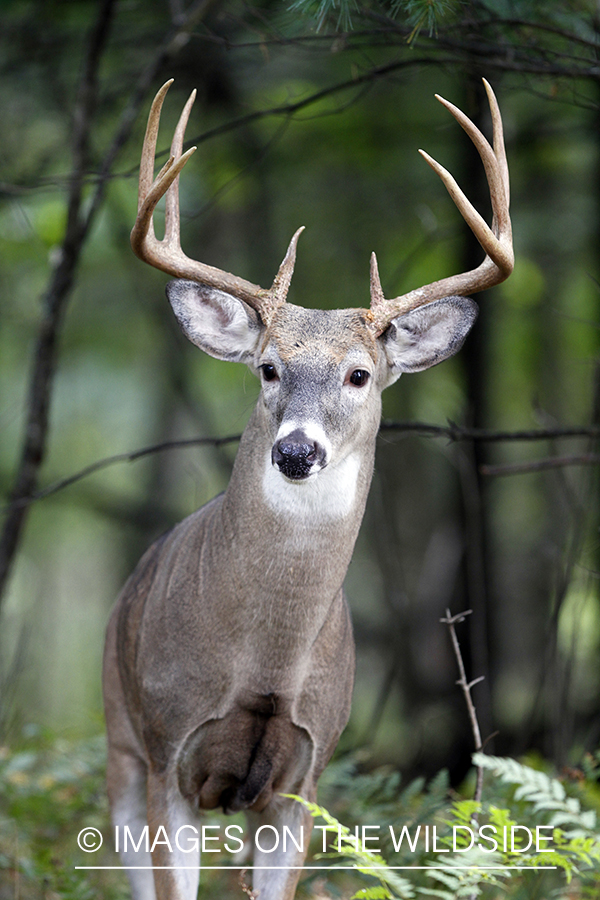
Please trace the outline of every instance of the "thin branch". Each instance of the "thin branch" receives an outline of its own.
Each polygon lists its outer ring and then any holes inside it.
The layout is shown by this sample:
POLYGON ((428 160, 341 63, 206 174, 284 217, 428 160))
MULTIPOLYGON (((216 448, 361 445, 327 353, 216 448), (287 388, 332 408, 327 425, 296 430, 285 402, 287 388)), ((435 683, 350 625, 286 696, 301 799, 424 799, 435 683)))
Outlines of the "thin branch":
MULTIPOLYGON (((532 63, 530 48, 525 52, 513 44, 484 43, 479 35, 474 39, 452 37, 450 32, 440 31, 435 41, 422 35, 418 40, 420 54, 433 54, 415 56, 415 46, 405 58, 372 68, 360 75, 319 90, 299 101, 249 113, 189 138, 184 147, 195 146, 268 117, 291 117, 312 105, 326 98, 362 85, 366 85, 402 69, 427 65, 445 66, 455 64, 470 55, 484 57, 487 66, 503 71, 512 71, 543 76, 598 80, 600 76, 596 58, 582 59, 573 56, 574 67, 543 59, 532 63), (440 51, 441 47, 451 55, 444 56, 440 51)), ((379 31, 360 31, 347 35, 308 35, 291 38, 273 38, 269 41, 233 43, 222 37, 218 41, 231 49, 265 45, 271 43, 299 46, 305 41, 330 43, 341 38, 348 41, 350 46, 356 46, 356 38, 393 36, 405 40, 409 30, 385 18, 386 26, 379 31)), ((166 41, 157 58, 147 69, 151 80, 164 61, 183 41, 192 37, 207 40, 217 40, 206 34, 191 34, 192 25, 204 16, 215 0, 203 0, 196 4, 190 16, 190 21, 166 41)), ((137 168, 109 175, 109 170, 120 147, 118 145, 111 159, 107 158, 100 172, 86 171, 83 176, 87 183, 104 183, 107 178, 129 178, 137 174, 137 168)), ((1 184, 0 190, 10 194, 20 193, 44 187, 60 186, 62 182, 71 180, 73 176, 67 175, 61 178, 42 179, 35 185, 1 184)), ((600 47, 584 39, 539 23, 516 22, 524 27, 554 31, 566 38, 594 48, 600 47)), ((142 100, 146 95, 148 85, 140 83, 130 103, 134 119, 139 107, 140 88, 142 100)), ((561 60, 567 59, 564 53, 557 53, 548 48, 541 48, 546 54, 551 53, 561 60)), ((157 153, 157 160, 169 154, 166 149, 157 153)), ((481 25, 494 24, 492 20, 481 25)), ((127 112, 123 119, 131 118, 127 112)), ((497 24, 512 24, 501 21, 497 24)))
POLYGON ((190 30, 211 8, 216 0, 197 0, 188 11, 185 22, 169 35, 141 76, 121 119, 115 136, 105 156, 94 195, 88 210, 84 212, 84 183, 91 125, 98 92, 98 74, 101 61, 109 36, 116 0, 103 0, 99 5, 98 17, 89 39, 74 112, 73 137, 73 174, 69 182, 67 224, 58 262, 51 274, 48 286, 42 300, 43 316, 36 342, 30 380, 25 430, 8 512, 0 538, 0 605, 25 523, 29 504, 20 502, 34 496, 40 468, 44 460, 47 446, 52 385, 56 366, 58 338, 86 237, 104 198, 107 183, 114 161, 128 138, 140 108, 161 66, 187 42, 190 30))
POLYGON ((156 453, 193 446, 212 446, 217 447, 238 441, 242 435, 233 435, 220 438, 202 438, 184 439, 165 442, 136 450, 113 455, 102 459, 90 464, 77 472, 38 491, 28 497, 24 497, 14 500, 0 511, 4 512, 23 507, 54 494, 101 470, 123 462, 133 462, 156 453))
MULTIPOLYGON (((192 28, 206 15, 218 0, 196 0, 187 13, 184 22, 178 26, 176 30, 168 36, 140 77, 127 106, 122 114, 116 134, 106 154, 99 172, 96 176, 97 188, 86 219, 86 227, 88 231, 102 202, 113 164, 128 138, 149 91, 166 60, 176 55, 188 42, 192 28)), ((134 173, 138 171, 136 166, 134 173)))
MULTIPOLYGON (((549 440, 557 438, 600 437, 600 426, 587 426, 568 428, 543 429, 532 431, 492 431, 462 427, 450 422, 447 426, 416 422, 396 422, 388 421, 381 424, 381 432, 411 433, 431 437, 444 437, 453 442, 467 441, 498 442, 549 440)), ((201 437, 165 442, 110 456, 96 461, 68 476, 26 496, 17 497, 0 509, 0 513, 7 513, 14 509, 25 507, 36 501, 48 497, 96 472, 124 462, 133 462, 155 453, 192 446, 220 446, 238 441, 241 434, 222 437, 201 437)), ((570 465, 600 464, 600 456, 588 455, 551 458, 533 462, 480 467, 483 475, 515 474, 570 465)))
MULTIPOLYGON (((478 683, 484 680, 483 676, 467 682, 465 669, 459 644, 455 629, 455 624, 462 622, 466 616, 472 614, 472 610, 468 610, 454 616, 453 617, 447 607, 445 618, 440 619, 441 623, 448 626, 457 663, 460 677, 456 683, 462 689, 468 712, 476 751, 480 751, 483 746, 476 711, 471 694, 472 688, 478 683)), ((476 767, 477 776, 474 800, 479 803, 481 802, 483 783, 483 767, 476 767)))
MULTIPOLYGON (((560 60, 566 56, 545 45, 533 48, 529 45, 523 46, 516 42, 499 42, 486 39, 488 26, 501 26, 506 23, 502 18, 490 18, 486 20, 472 21, 467 24, 462 20, 444 30, 440 28, 434 38, 421 34, 411 46, 421 52, 442 48, 457 55, 453 62, 464 63, 465 57, 484 58, 487 70, 508 71, 550 77, 579 78, 597 81, 600 77, 596 56, 582 57, 576 56, 571 60, 577 64, 570 66, 561 65, 560 60), (557 58, 558 62, 549 62, 548 56, 557 58), (538 57, 533 57, 532 50, 537 50, 538 57)), ((362 11, 368 19, 378 22, 384 29, 402 41, 406 40, 406 27, 375 10, 362 11)), ((577 44, 595 49, 597 45, 577 38, 577 44)), ((528 23, 531 28, 543 28, 534 22, 528 23)), ((572 37, 565 31, 562 36, 566 38, 572 37)))
MULTIPOLYGON (((343 42, 353 47, 362 46, 360 42, 366 39, 389 39, 391 35, 405 43, 414 29, 380 11, 361 9, 361 18, 380 23, 378 28, 358 28, 348 31, 318 32, 310 31, 290 37, 272 30, 269 37, 262 36, 257 40, 233 41, 225 36, 209 32, 194 35, 194 39, 218 44, 229 50, 241 48, 245 49, 273 45, 287 47, 307 46, 322 44, 330 45, 343 42)), ((555 35, 576 46, 600 50, 600 40, 597 35, 591 39, 547 22, 519 19, 502 18, 498 16, 490 16, 468 23, 483 30, 495 25, 505 28, 521 28, 555 35)), ((431 44, 438 40, 440 35, 445 36, 455 33, 465 33, 464 20, 459 19, 457 23, 450 24, 445 28, 440 27, 434 37, 421 32, 418 42, 431 44)), ((514 49, 514 45, 504 43, 504 49, 514 49)), ((552 49, 537 45, 535 49, 547 50, 552 49)))
POLYGON ((571 466, 592 466, 600 464, 600 454, 585 454, 556 457, 551 457, 527 462, 491 465, 483 465, 479 467, 480 473, 485 476, 502 476, 529 473, 563 468, 571 466))
MULTIPOLYGON (((186 139, 184 147, 198 146, 220 136, 245 127, 258 121, 269 118, 292 119, 295 115, 327 98, 356 88, 368 86, 371 82, 405 68, 427 65, 443 65, 452 61, 413 56, 407 59, 370 69, 362 75, 345 80, 314 92, 300 100, 252 112, 230 120, 186 139)), ((98 184, 104 186, 107 181, 137 177, 138 165, 118 174, 109 171, 124 141, 119 136, 121 132, 130 129, 157 71, 163 63, 167 50, 175 41, 169 40, 157 58, 159 62, 153 61, 141 78, 129 106, 123 114, 119 132, 100 170, 87 172, 83 175, 86 184, 98 184)), ((31 185, 13 185, 0 182, 0 190, 13 194, 54 187, 62 188, 65 184, 71 184, 74 176, 70 173, 60 177, 44 178, 31 185)), ((166 148, 155 153, 157 161, 167 156, 170 150, 166 148)), ((321 115, 333 115, 339 112, 337 108, 321 115)))
POLYGON ((600 41, 597 34, 595 39, 588 39, 575 33, 547 23, 537 22, 515 19, 497 19, 496 23, 506 27, 518 27, 542 31, 561 37, 567 41, 597 50, 600 50, 600 41))
POLYGON ((562 428, 522 430, 516 431, 498 431, 476 428, 464 427, 450 421, 444 426, 418 422, 392 421, 382 421, 380 432, 415 432, 424 436, 441 437, 447 437, 451 442, 464 441, 495 442, 530 441, 550 440, 559 438, 600 437, 600 426, 578 426, 562 428))
MULTIPOLYGON (((297 114, 323 100, 349 90, 365 86, 378 79, 407 68, 422 65, 440 65, 439 61, 426 57, 413 57, 408 58, 372 68, 362 74, 318 90, 300 100, 256 111, 228 121, 206 131, 186 139, 184 149, 193 145, 197 146, 218 136, 225 134, 266 118, 276 117, 292 118, 297 114)), ((170 152, 166 149, 155 154, 157 161, 170 152)), ((331 114, 338 113, 336 108, 331 114)))

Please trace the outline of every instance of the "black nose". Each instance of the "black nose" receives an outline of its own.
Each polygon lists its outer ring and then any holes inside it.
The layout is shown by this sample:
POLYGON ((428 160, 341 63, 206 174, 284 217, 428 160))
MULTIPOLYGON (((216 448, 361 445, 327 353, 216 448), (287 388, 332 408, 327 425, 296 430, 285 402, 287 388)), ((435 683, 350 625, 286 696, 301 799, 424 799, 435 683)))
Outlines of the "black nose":
POLYGON ((306 434, 300 430, 295 430, 275 443, 272 449, 272 461, 286 477, 296 480, 304 479, 308 476, 315 465, 322 465, 325 458, 325 450, 320 444, 308 438, 306 434))

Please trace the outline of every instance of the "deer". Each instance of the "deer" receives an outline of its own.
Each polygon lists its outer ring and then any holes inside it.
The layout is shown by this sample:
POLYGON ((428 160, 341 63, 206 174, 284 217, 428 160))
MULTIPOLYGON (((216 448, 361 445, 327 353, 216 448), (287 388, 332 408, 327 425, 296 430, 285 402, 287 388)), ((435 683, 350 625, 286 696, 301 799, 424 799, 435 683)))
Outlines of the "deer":
POLYGON ((165 286, 168 299, 187 339, 214 358, 244 363, 262 382, 259 397, 241 438, 227 489, 152 544, 123 588, 108 622, 103 667, 103 684, 108 743, 107 785, 113 825, 135 839, 120 848, 134 900, 194 900, 199 884, 200 860, 176 836, 190 835, 206 809, 246 813, 248 846, 253 848, 253 895, 262 900, 292 900, 304 862, 313 819, 290 794, 315 802, 318 781, 349 718, 354 676, 354 639, 343 584, 363 515, 373 473, 382 392, 403 374, 422 371, 457 353, 475 321, 478 307, 468 295, 503 282, 514 268, 509 205, 509 181, 500 110, 492 88, 484 81, 492 117, 492 146, 463 111, 436 95, 473 141, 485 168, 493 215, 491 227, 476 211, 450 173, 423 151, 419 152, 442 180, 486 255, 478 268, 433 282, 390 300, 383 295, 375 253, 370 258, 370 309, 317 310, 287 302, 301 228, 296 231, 269 290, 186 256, 180 244, 179 177, 195 148, 181 152, 195 92, 188 99, 175 130, 169 159, 154 179, 154 164, 161 109, 172 79, 158 91, 151 108, 141 156, 138 215, 130 237, 133 250, 141 260, 177 279, 165 286), (152 212, 166 194, 164 238, 155 237, 152 212))

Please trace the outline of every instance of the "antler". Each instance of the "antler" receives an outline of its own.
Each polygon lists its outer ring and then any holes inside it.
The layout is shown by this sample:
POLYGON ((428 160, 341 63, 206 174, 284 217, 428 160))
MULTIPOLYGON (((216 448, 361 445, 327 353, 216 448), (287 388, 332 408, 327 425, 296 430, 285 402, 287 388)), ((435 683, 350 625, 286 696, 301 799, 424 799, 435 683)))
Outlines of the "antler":
POLYGON ((386 299, 382 291, 375 253, 371 258, 371 308, 367 314, 377 335, 383 333, 393 318, 435 300, 454 295, 465 296, 499 284, 509 276, 514 266, 511 224, 509 213, 509 177, 503 138, 502 122, 497 100, 489 83, 483 79, 491 111, 493 127, 493 149, 480 131, 463 112, 437 94, 436 98, 448 109, 470 137, 479 153, 485 169, 492 204, 493 218, 491 229, 466 197, 450 173, 422 150, 418 150, 431 167, 440 176, 458 209, 486 253, 486 257, 476 269, 440 280, 393 299, 386 299))
POLYGON ((136 255, 143 261, 177 278, 187 278, 229 293, 244 301, 258 313, 264 323, 268 324, 277 309, 285 303, 294 268, 297 242, 303 227, 297 230, 291 240, 286 254, 271 288, 267 290, 227 272, 188 258, 181 249, 178 183, 179 174, 197 147, 193 147, 182 154, 184 134, 197 91, 192 92, 183 110, 174 134, 170 158, 153 181, 154 162, 161 110, 166 94, 174 80, 170 79, 160 89, 154 99, 150 112, 142 150, 139 181, 138 215, 131 233, 131 245, 136 255), (153 224, 153 212, 158 202, 166 194, 165 235, 162 240, 156 239, 153 224))

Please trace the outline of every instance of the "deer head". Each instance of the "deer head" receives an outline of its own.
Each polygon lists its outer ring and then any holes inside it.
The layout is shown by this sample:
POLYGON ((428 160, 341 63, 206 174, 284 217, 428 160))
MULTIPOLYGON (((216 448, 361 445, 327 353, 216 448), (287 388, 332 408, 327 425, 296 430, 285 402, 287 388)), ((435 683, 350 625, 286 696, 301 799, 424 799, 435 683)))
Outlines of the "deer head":
MULTIPOLYGON (((448 171, 422 150, 421 154, 440 177, 486 254, 477 269, 437 281, 392 299, 384 298, 374 252, 370 262, 371 308, 324 312, 299 308, 286 302, 295 262, 298 239, 304 228, 296 230, 271 288, 265 289, 224 271, 188 258, 181 249, 178 189, 179 174, 196 148, 181 153, 185 130, 195 95, 194 91, 185 106, 175 132, 169 160, 153 181, 154 157, 161 109, 171 80, 158 91, 149 116, 140 169, 138 216, 130 239, 137 257, 181 280, 167 286, 167 294, 187 338, 214 357, 247 363, 262 376, 264 404, 271 410, 272 462, 287 478, 301 480, 317 474, 332 459, 332 437, 327 435, 321 416, 312 411, 310 420, 291 412, 286 397, 298 382, 297 361, 306 354, 312 361, 321 352, 332 370, 332 358, 338 359, 334 379, 340 390, 319 392, 320 404, 328 396, 330 406, 340 411, 337 419, 351 421, 371 389, 379 393, 403 373, 421 371, 456 353, 475 320, 478 308, 466 295, 488 288, 506 279, 514 267, 509 212, 509 182, 499 107, 490 85, 484 80, 493 120, 493 149, 479 130, 457 107, 437 96, 475 143, 486 170, 494 217, 490 228, 468 200, 448 171), (166 194, 165 237, 160 241, 155 237, 152 216, 158 200, 166 194)), ((340 435, 340 427, 330 433, 340 435)))

